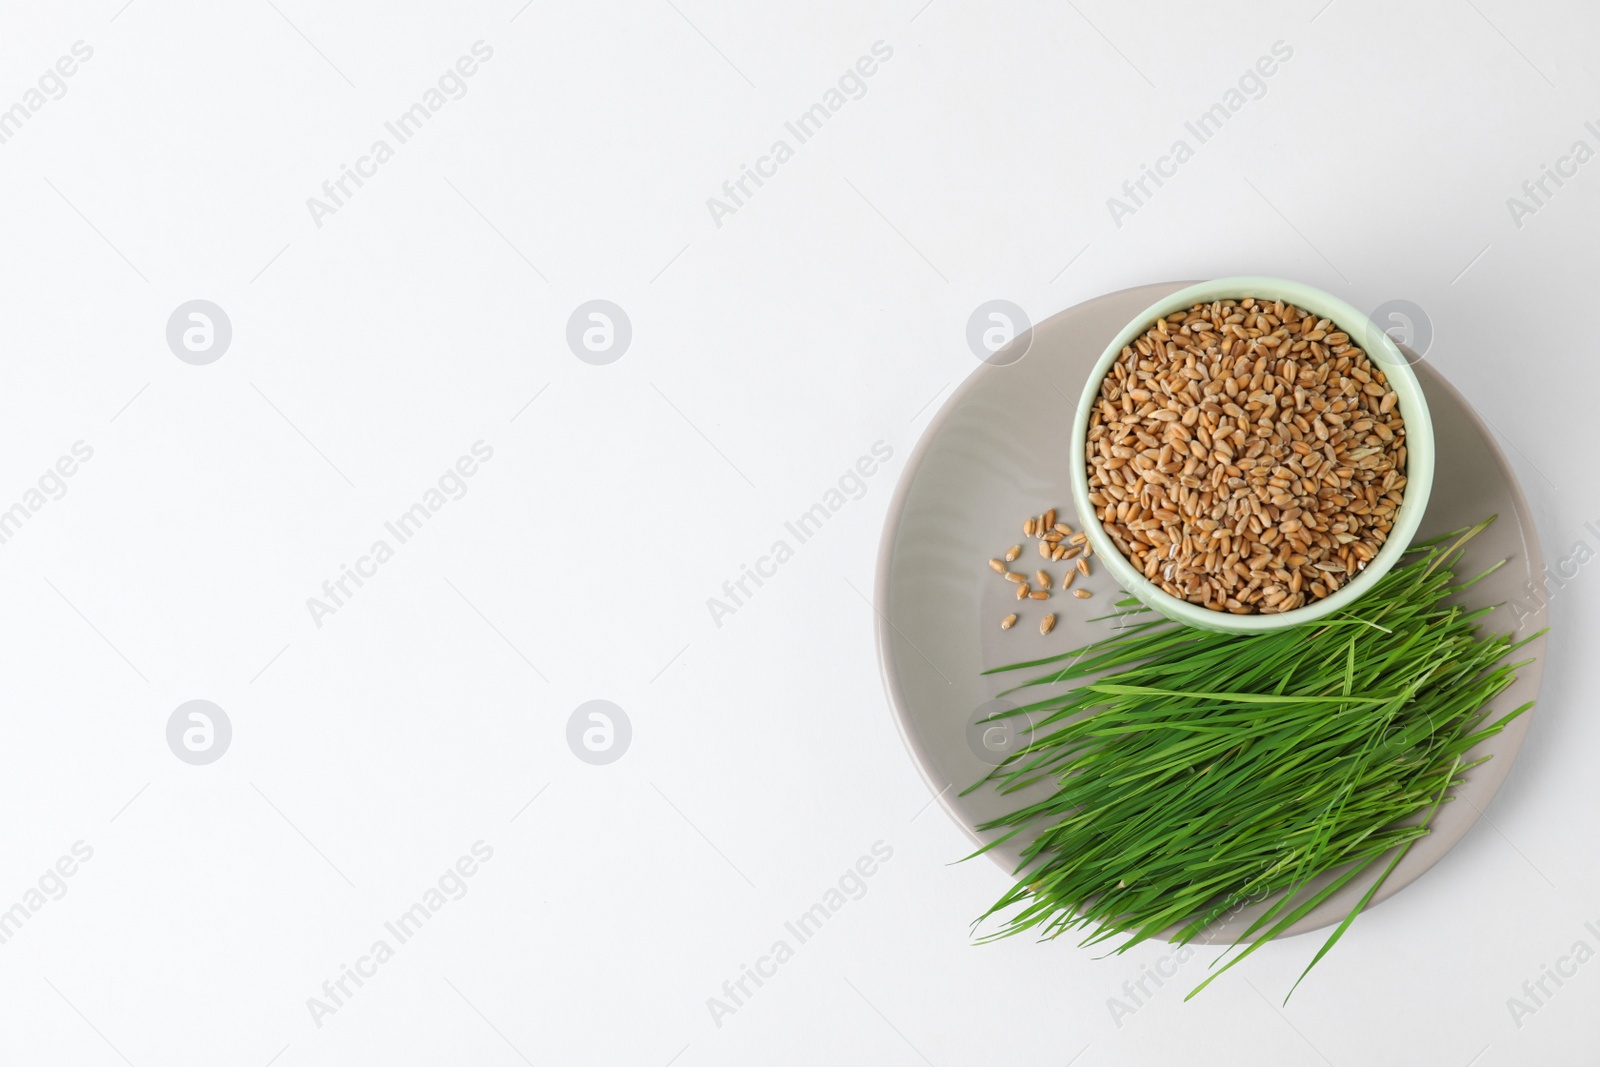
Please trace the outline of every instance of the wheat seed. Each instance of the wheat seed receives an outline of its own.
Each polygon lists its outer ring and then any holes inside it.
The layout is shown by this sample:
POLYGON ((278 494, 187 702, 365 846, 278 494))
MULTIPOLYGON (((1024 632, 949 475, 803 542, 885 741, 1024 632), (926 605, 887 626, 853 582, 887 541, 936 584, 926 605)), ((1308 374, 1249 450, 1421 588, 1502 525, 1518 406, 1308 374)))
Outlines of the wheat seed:
POLYGON ((1001 622, 1001 630, 1008 630, 1014 626, 1018 619, 1018 615, 1014 613, 1005 617, 1001 622))
POLYGON ((1004 578, 1008 581, 1017 583, 1021 583, 1026 580, 1024 575, 1020 573, 1011 571, 1005 571, 1004 578))
POLYGON ((1021 549, 1020 545, 1013 545, 1006 553, 1004 558, 1006 562, 1011 562, 1016 560, 1021 553, 1021 549))
POLYGON ((1039 588, 1044 589, 1049 589, 1051 585, 1051 577, 1047 572, 1041 569, 1035 572, 1035 579, 1039 588))
POLYGON ((1093 595, 1089 590, 1080 588, 1072 591, 1073 596, 1080 599, 1088 599, 1093 595))
POLYGON ((1056 615, 1052 613, 1047 615, 1041 620, 1040 627, 1040 631, 1041 635, 1049 633, 1054 627, 1056 620, 1056 615))
POLYGON ((996 558, 992 558, 988 562, 989 567, 997 573, 1004 573, 1007 569, 1002 561, 996 558))

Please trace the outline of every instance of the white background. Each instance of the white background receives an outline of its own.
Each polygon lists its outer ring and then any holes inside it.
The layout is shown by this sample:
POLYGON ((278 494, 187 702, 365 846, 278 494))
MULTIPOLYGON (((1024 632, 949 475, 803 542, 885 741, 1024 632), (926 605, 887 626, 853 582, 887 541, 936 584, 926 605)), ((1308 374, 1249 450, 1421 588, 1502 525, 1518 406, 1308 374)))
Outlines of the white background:
POLYGON ((1185 1005, 1200 959, 1127 1016, 1110 1007, 1166 946, 1103 959, 1065 943, 970 946, 967 927, 1005 885, 987 861, 956 865, 966 841, 930 800, 888 717, 871 641, 873 552, 894 478, 938 403, 976 364, 963 333, 981 301, 1010 298, 1038 319, 1096 294, 1145 282, 1254 272, 1303 279, 1368 308, 1408 299, 1432 322, 1431 359, 1503 434, 1556 564, 1600 517, 1592 455, 1598 163, 1590 163, 1518 226, 1505 202, 1600 121, 1592 7, 1471 0, 1191 4, 605 2, 420 4, 100 0, 6 8, 0 40, 0 108, 11 106, 80 39, 94 55, 0 150, 0 509, 12 505, 79 439, 94 455, 1 549, 0 910, 18 901, 80 839, 94 854, 0 949, 0 1063, 92 1065, 933 1063, 1592 1064, 1600 962, 1587 962, 1533 1014, 1515 1020, 1507 1002, 1581 940, 1600 950, 1593 716, 1581 695, 1600 680, 1586 641, 1600 586, 1586 567, 1553 598, 1549 668, 1527 747, 1489 815, 1432 873, 1359 921, 1287 1005, 1280 1000, 1320 939, 1274 944, 1185 1005), (416 537, 319 628, 305 605, 480 439, 495 455, 416 537), (759 593, 716 626, 706 605, 880 439, 895 456, 759 593), (320 228, 305 205, 480 39, 493 59, 320 228), (1106 204, 1280 40, 1294 50, 1265 87, 1120 227, 1106 204), (320 1027, 307 1004, 480 839, 494 858, 320 1027), (706 1005, 879 840, 894 853, 813 939, 719 1026, 706 1005), (894 54, 829 122, 719 227, 706 205, 879 40, 894 54), (567 350, 567 317, 594 297, 626 309, 634 341, 616 363, 592 367, 567 350), (218 762, 190 767, 166 746, 168 715, 196 697, 224 707, 235 736, 218 762), (181 363, 164 339, 171 311, 197 297, 226 309, 234 340, 211 366, 181 363), (567 717, 592 698, 625 708, 634 736, 621 760, 591 767, 568 750, 567 717))

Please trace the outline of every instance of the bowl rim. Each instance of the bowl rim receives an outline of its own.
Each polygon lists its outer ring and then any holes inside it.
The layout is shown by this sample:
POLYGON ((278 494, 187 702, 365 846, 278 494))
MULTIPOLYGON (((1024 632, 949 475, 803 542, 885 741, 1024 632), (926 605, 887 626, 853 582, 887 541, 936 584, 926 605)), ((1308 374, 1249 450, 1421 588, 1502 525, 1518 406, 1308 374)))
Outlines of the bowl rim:
POLYGON ((1435 455, 1432 421, 1419 379, 1394 340, 1367 315, 1340 298, 1304 283, 1262 276, 1232 276, 1192 284, 1156 301, 1127 324, 1108 344, 1091 371, 1075 412, 1069 450, 1071 494, 1078 519, 1101 561, 1128 593, 1169 619, 1207 630, 1241 633, 1269 632, 1320 618, 1348 607, 1395 565, 1406 552, 1421 523, 1432 488, 1435 455), (1215 300, 1247 298, 1281 300, 1328 319, 1350 335, 1385 374, 1399 399, 1397 405, 1406 425, 1407 469, 1402 501, 1384 545, 1366 567, 1332 595, 1283 613, 1241 615, 1215 611, 1174 597, 1143 576, 1112 542, 1089 499, 1085 441, 1089 418, 1103 380, 1125 346, 1144 333, 1157 317, 1215 300))

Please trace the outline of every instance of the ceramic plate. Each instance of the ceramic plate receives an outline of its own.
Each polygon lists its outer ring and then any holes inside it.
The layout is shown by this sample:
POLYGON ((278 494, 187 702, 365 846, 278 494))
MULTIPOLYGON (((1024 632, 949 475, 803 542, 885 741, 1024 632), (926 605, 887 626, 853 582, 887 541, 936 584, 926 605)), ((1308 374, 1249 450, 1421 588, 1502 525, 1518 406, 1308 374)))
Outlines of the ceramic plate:
MULTIPOLYGON (((1188 282, 1149 285, 1104 295, 1059 313, 1035 327, 1022 359, 981 364, 938 411, 910 459, 892 499, 879 553, 876 587, 878 653, 888 698, 909 752, 947 813, 978 843, 977 825, 1048 792, 1043 782, 1029 792, 1003 797, 987 787, 961 797, 1016 741, 974 724, 989 712, 998 693, 1021 678, 982 675, 987 668, 1073 649, 1109 633, 1109 623, 1090 620, 1109 611, 1119 591, 1102 570, 1075 584, 1096 594, 1089 601, 1057 596, 1047 603, 1059 619, 1051 635, 1037 632, 1047 604, 1014 599, 1014 587, 998 579, 985 562, 1018 542, 1025 549, 1015 568, 1030 573, 1041 565, 1035 543, 1022 537, 1021 520, 1054 505, 1063 521, 1081 529, 1071 511, 1067 457, 1076 399, 1104 346, 1141 310, 1188 282), (1002 632, 998 621, 1015 610, 1022 616, 1014 631, 1002 632)), ((1527 597, 1524 582, 1538 583, 1544 567, 1528 506, 1509 465, 1486 427, 1459 393, 1425 360, 1416 364, 1434 420, 1438 458, 1433 492, 1418 537, 1425 538, 1498 515, 1498 520, 1470 543, 1458 573, 1476 573, 1502 558, 1509 562, 1470 592, 1472 604, 1503 603, 1486 621, 1494 629, 1526 635, 1545 626, 1543 605, 1527 597)), ((1465 835, 1506 777, 1536 708, 1471 754, 1494 757, 1468 772, 1465 783, 1435 817, 1433 832, 1416 842, 1373 900, 1375 905, 1414 881, 1465 835)), ((1375 880, 1381 864, 1331 897, 1287 932, 1294 935, 1339 922, 1375 880)), ((1541 637, 1522 654, 1538 657, 1493 704, 1502 713, 1537 697, 1545 644, 1541 637)), ((1260 909, 1254 907, 1218 920, 1205 940, 1225 944, 1244 931, 1260 909)), ((989 853, 1010 874, 1025 841, 1015 839, 989 853)))

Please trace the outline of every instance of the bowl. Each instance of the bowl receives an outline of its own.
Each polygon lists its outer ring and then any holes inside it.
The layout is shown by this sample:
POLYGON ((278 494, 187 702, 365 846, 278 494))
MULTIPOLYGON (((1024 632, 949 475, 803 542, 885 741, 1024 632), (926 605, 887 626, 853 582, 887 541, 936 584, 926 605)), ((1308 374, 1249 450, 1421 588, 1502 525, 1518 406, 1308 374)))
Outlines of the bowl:
POLYGON ((1155 303, 1127 324, 1105 349, 1090 374, 1076 411, 1069 452, 1071 491, 1078 519, 1100 561, 1126 592, 1169 619, 1202 629, 1241 633, 1268 632, 1320 618, 1348 607, 1397 563, 1415 535, 1427 505, 1433 480, 1435 459, 1433 427, 1422 387, 1408 360, 1387 333, 1354 306, 1324 291, 1291 280, 1247 276, 1218 279, 1186 287, 1155 303), (1090 502, 1085 443, 1091 411, 1097 401, 1101 383, 1125 347, 1144 333, 1157 318, 1219 299, 1245 299, 1286 302, 1331 321, 1350 338, 1387 377, 1405 425, 1407 456, 1402 502, 1384 544, 1366 567, 1331 595, 1282 613, 1240 615, 1213 610, 1168 594, 1139 571, 1114 544, 1090 502))

